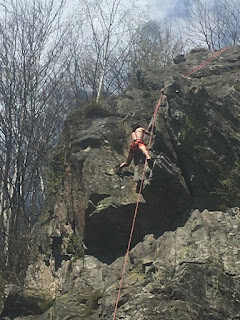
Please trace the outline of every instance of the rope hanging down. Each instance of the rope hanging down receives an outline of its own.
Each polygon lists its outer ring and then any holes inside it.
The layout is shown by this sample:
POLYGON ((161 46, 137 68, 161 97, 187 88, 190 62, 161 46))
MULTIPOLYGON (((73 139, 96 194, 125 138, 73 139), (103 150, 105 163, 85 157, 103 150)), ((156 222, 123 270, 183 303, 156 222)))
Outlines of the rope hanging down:
POLYGON ((217 58, 218 57, 230 47, 228 46, 227 46, 223 48, 217 52, 217 53, 213 55, 208 59, 200 64, 195 68, 190 71, 184 76, 188 77, 192 74, 201 69, 208 64, 213 60, 217 58))
MULTIPOLYGON (((144 167, 141 180, 138 196, 134 214, 131 231, 130 233, 128 245, 125 257, 122 273, 121 280, 119 286, 118 294, 113 317, 113 320, 115 320, 119 301, 120 299, 121 291, 124 279, 125 272, 128 258, 131 244, 132 240, 133 232, 134 231, 136 218, 140 201, 141 194, 143 186, 144 178, 147 164, 147 160, 145 160, 144 167)), ((163 94, 161 94, 158 102, 155 109, 150 137, 148 145, 148 150, 149 148, 152 140, 153 134, 153 129, 155 124, 158 111, 161 104, 163 94)))
MULTIPOLYGON (((113 315, 113 320, 116 320, 116 316, 119 302, 121 294, 121 290, 123 285, 126 268, 127 263, 131 245, 137 214, 141 196, 141 191, 142 193, 144 179, 147 165, 147 160, 145 160, 140 186, 137 199, 134 215, 128 243, 127 250, 125 256, 122 272, 121 279, 119 285, 118 293, 115 305, 115 307, 113 315)), ((219 51, 208 59, 200 64, 195 68, 188 72, 185 76, 188 77, 192 74, 201 69, 219 56, 229 48, 230 47, 225 47, 219 51)), ((163 94, 161 93, 158 101, 155 108, 153 116, 153 120, 152 125, 149 142, 147 147, 149 151, 149 149, 152 141, 154 128, 155 126, 157 115, 162 102, 163 94)))

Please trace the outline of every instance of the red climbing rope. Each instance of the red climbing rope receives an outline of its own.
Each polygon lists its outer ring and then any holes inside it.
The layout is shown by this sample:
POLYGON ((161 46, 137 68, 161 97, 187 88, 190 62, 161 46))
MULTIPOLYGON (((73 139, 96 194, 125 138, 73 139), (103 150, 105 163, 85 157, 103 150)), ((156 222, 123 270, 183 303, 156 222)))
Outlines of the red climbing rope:
MULTIPOLYGON (((152 140, 154 128, 155 126, 157 115, 162 101, 163 95, 163 93, 161 93, 158 101, 155 108, 153 116, 153 120, 151 130, 150 136, 147 148, 149 150, 152 140)), ((146 159, 145 161, 145 165, 147 163, 146 159)))
POLYGON ((192 74, 201 69, 219 56, 229 48, 229 46, 227 46, 225 47, 220 50, 215 54, 210 57, 210 58, 203 62, 193 69, 186 74, 185 76, 188 77, 192 74))
MULTIPOLYGON (((125 272, 128 258, 131 244, 132 240, 133 233, 135 226, 136 219, 142 191, 144 179, 147 164, 147 160, 146 158, 144 165, 139 191, 133 219, 131 231, 130 233, 128 245, 125 257, 122 273, 121 280, 119 286, 118 294, 115 306, 115 308, 113 316, 113 320, 115 320, 119 301, 120 299, 121 291, 124 279, 125 272)), ((158 111, 161 104, 163 94, 161 93, 160 97, 154 111, 153 121, 151 130, 150 137, 148 145, 148 150, 151 143, 153 135, 153 131, 158 111)))
MULTIPOLYGON (((147 165, 147 160, 145 160, 144 168, 143 171, 139 190, 136 205, 131 229, 128 244, 127 250, 125 256, 122 272, 121 278, 119 286, 118 293, 115 305, 115 307, 113 315, 113 320, 116 320, 116 316, 119 302, 121 294, 121 290, 123 285, 126 268, 129 254, 135 225, 137 215, 141 196, 146 169, 147 165)), ((226 51, 228 47, 225 47, 212 56, 207 60, 202 63, 195 68, 188 72, 185 76, 189 76, 195 72, 199 70, 215 59, 219 56, 225 51, 226 51)), ((152 128, 151 129, 150 136, 147 148, 149 149, 152 141, 153 133, 155 125, 158 112, 162 101, 163 95, 163 93, 161 93, 158 101, 155 108, 153 116, 152 128)))

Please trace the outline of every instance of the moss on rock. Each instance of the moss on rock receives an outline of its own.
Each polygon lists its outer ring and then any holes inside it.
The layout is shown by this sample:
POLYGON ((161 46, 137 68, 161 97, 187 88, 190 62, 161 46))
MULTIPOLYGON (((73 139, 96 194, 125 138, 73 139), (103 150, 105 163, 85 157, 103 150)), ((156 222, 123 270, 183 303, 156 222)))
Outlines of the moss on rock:
POLYGON ((72 234, 69 239, 68 245, 67 247, 67 251, 68 253, 73 255, 76 258, 81 258, 85 255, 84 254, 83 240, 81 236, 76 234, 72 234))
POLYGON ((97 310, 99 305, 98 303, 99 299, 101 299, 103 295, 101 291, 99 290, 94 290, 88 297, 88 299, 86 304, 85 317, 86 317, 92 314, 97 310))
POLYGON ((228 205, 233 206, 240 206, 240 162, 236 162, 235 165, 228 175, 225 179, 221 181, 222 188, 218 192, 222 198, 226 201, 228 205))
POLYGON ((111 113, 107 110, 97 103, 93 101, 88 104, 87 104, 83 110, 83 114, 85 118, 102 117, 106 117, 110 116, 111 113))

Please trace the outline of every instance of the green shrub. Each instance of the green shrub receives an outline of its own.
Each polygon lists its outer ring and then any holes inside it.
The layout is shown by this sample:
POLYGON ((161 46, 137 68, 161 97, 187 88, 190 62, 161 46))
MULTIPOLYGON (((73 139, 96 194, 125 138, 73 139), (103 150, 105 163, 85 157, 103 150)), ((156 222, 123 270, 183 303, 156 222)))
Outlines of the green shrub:
POLYGON ((107 117, 111 115, 111 113, 95 102, 93 101, 86 105, 84 109, 83 110, 83 114, 85 117, 86 118, 103 117, 107 117))
POLYGON ((207 52, 208 50, 206 48, 202 47, 197 47, 192 49, 191 48, 190 53, 192 53, 207 52))
POLYGON ((82 237, 81 236, 76 234, 72 234, 69 239, 68 245, 67 247, 67 251, 68 253, 73 255, 76 258, 82 258, 84 255, 84 250, 83 246, 82 237))

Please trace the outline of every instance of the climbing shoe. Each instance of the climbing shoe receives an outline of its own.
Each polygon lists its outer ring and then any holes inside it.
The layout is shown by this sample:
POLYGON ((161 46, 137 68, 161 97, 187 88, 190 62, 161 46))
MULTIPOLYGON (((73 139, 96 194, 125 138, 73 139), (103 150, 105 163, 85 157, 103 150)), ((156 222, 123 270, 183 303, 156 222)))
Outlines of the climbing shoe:
POLYGON ((120 176, 122 175, 122 168, 118 165, 117 165, 114 170, 116 172, 114 173, 120 176))

